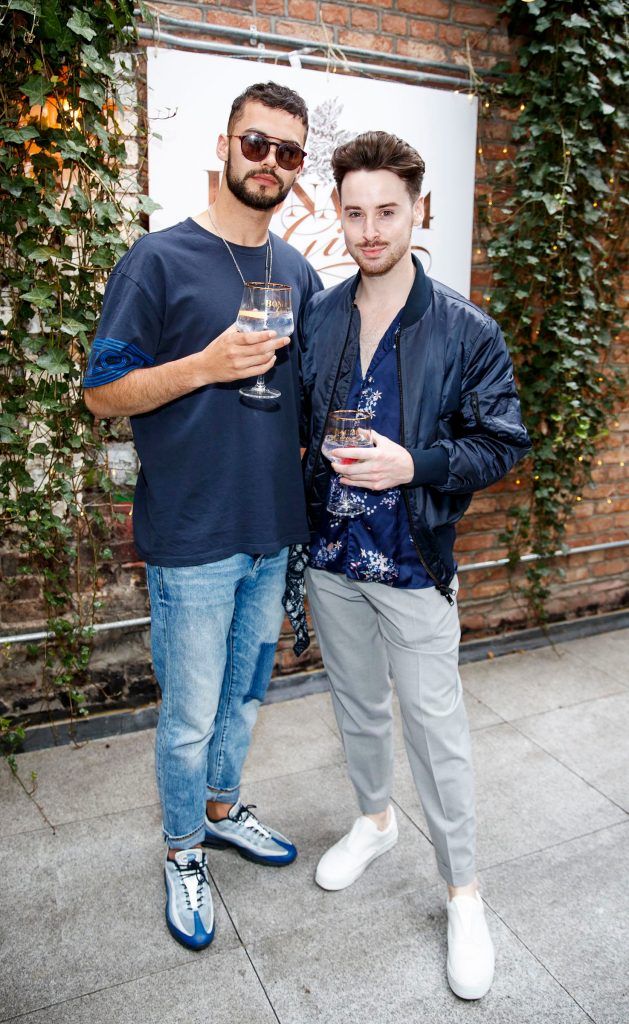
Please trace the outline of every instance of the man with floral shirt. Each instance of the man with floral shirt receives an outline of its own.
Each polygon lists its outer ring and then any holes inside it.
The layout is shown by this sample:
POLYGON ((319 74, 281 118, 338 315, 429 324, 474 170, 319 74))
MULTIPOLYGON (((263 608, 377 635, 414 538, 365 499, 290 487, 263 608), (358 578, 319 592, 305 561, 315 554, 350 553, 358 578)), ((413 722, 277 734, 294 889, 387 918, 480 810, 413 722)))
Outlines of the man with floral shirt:
POLYGON ((395 845, 399 833, 390 799, 393 771, 391 673, 399 696, 409 761, 430 829, 440 873, 448 885, 448 980, 454 992, 466 1000, 483 997, 493 981, 494 952, 476 882, 474 793, 469 731, 458 670, 459 623, 456 602, 458 586, 453 555, 454 525, 468 506, 473 492, 498 481, 531 446, 521 418, 509 355, 497 323, 466 299, 427 277, 411 250, 411 230, 422 221, 423 160, 408 144, 384 132, 369 132, 337 148, 331 161, 341 201, 346 246, 360 268, 356 277, 310 299, 303 323, 302 379, 305 426, 309 440, 305 477, 311 532, 310 565, 306 573, 309 600, 361 816, 319 862, 315 879, 323 889, 340 890, 354 882, 372 861, 395 845), (322 452, 327 415, 342 408, 371 414, 373 447, 342 448, 329 454, 341 484, 363 489, 365 508, 361 515, 346 519, 328 511, 331 489, 338 485, 322 452))

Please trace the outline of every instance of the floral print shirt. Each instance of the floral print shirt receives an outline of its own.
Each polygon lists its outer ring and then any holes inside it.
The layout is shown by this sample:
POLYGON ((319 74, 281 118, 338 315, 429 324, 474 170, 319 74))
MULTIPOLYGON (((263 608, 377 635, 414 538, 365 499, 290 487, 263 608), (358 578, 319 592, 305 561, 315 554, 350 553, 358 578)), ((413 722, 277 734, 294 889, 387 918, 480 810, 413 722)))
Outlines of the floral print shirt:
MULTIPOLYGON (((434 582, 428 575, 421 564, 412 540, 406 506, 399 487, 382 491, 363 491, 366 505, 364 513, 354 518, 336 517, 325 509, 318 530, 311 542, 309 561, 310 567, 344 575, 350 579, 383 583, 392 587, 417 589, 434 586, 434 582)), ((371 413, 373 429, 399 444, 401 422, 396 347, 396 336, 401 316, 401 311, 386 331, 363 378, 359 352, 346 407, 371 413)), ((338 486, 338 478, 333 473, 329 483, 327 505, 331 488, 338 486)))

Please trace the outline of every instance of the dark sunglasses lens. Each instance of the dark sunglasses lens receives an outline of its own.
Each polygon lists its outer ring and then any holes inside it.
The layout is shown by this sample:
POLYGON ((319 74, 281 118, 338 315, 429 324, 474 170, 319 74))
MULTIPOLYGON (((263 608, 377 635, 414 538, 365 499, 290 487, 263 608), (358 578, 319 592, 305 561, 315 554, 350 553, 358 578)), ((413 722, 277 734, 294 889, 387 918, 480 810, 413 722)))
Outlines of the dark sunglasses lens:
POLYGON ((246 159, 253 161, 258 161, 263 159, 268 155, 270 148, 269 142, 261 136, 253 135, 246 135, 241 138, 241 150, 246 159))
POLYGON ((283 143, 278 146, 276 152, 276 159, 279 166, 286 170, 294 170, 302 163, 302 151, 298 147, 288 144, 283 143))

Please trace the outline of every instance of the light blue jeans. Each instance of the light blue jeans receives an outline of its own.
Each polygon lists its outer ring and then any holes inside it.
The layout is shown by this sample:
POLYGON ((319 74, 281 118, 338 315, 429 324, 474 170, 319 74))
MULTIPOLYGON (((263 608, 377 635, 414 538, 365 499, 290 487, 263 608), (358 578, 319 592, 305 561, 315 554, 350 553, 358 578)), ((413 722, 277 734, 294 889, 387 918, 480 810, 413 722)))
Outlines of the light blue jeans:
POLYGON ((156 774, 162 808, 164 837, 171 848, 186 849, 203 840, 206 799, 232 804, 238 799, 240 779, 259 705, 264 699, 272 671, 275 650, 284 613, 281 600, 284 591, 288 549, 284 548, 275 555, 256 557, 241 553, 220 561, 197 566, 170 568, 146 565, 151 607, 151 634, 154 671, 163 696, 156 736, 156 774))

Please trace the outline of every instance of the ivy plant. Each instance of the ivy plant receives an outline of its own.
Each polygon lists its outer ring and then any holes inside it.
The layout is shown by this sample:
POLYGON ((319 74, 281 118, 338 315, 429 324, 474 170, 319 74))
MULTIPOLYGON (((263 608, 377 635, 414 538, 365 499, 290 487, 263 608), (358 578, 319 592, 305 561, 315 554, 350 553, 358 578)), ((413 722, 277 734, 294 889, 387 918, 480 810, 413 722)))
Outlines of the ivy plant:
MULTIPOLYGON (((82 401, 81 386, 88 350, 97 323, 106 275, 128 247, 142 212, 152 209, 148 198, 137 194, 136 173, 128 174, 122 91, 135 88, 132 47, 135 43, 133 3, 128 0, 11 0, 0 7, 0 244, 2 248, 0 363, 0 439, 4 453, 0 473, 0 511, 5 543, 20 554, 15 589, 22 573, 40 581, 48 635, 43 652, 43 692, 61 699, 71 716, 82 710, 81 688, 90 655, 90 632, 98 602, 97 573, 108 553, 99 504, 112 486, 104 470, 103 441, 82 401)), ((5 749, 18 744, 23 734, 7 718, 0 720, 5 749)))
POLYGON ((518 111, 513 133, 516 157, 497 165, 489 209, 499 212, 492 220, 489 254, 493 269, 491 310, 505 330, 516 365, 524 416, 533 444, 532 454, 519 476, 528 476, 530 487, 523 488, 522 500, 511 509, 508 529, 501 539, 507 543, 512 566, 526 549, 542 557, 527 564, 524 591, 539 619, 544 620, 551 580, 564 572, 552 558, 564 546, 566 526, 590 480, 594 456, 606 436, 624 382, 611 360, 612 345, 622 323, 616 302, 627 211, 626 164, 626 92, 627 58, 626 11, 620 0, 536 0, 532 3, 507 0, 500 11, 509 17, 509 33, 518 39, 518 66, 494 90, 494 100, 518 111))

